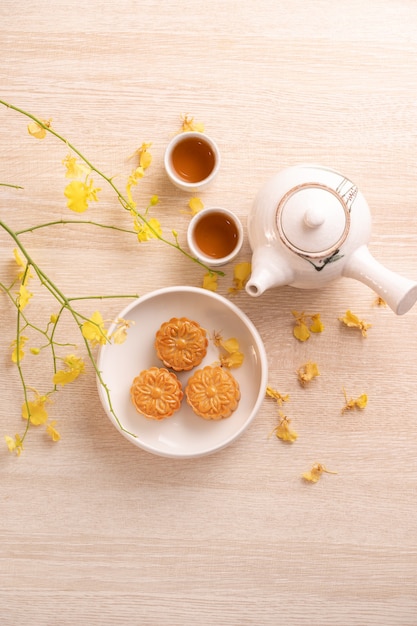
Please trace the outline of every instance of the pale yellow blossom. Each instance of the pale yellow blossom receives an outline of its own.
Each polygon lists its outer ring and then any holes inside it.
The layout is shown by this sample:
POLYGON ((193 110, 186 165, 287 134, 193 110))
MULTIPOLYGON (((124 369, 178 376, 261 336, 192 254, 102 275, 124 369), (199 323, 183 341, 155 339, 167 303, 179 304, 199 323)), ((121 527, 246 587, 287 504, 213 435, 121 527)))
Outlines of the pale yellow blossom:
POLYGON ((14 452, 18 456, 20 455, 23 449, 23 441, 20 436, 19 434, 16 434, 14 439, 6 434, 5 438, 6 444, 10 452, 14 452))
POLYGON ((78 213, 82 213, 86 211, 90 201, 98 201, 97 194, 100 190, 100 188, 93 188, 93 181, 90 179, 89 183, 76 180, 74 180, 65 187, 64 194, 68 198, 67 204, 68 208, 73 211, 78 213))
POLYGON ((11 358, 14 363, 18 363, 23 359, 25 354, 24 349, 25 344, 28 340, 28 337, 21 335, 18 341, 16 339, 12 341, 11 346, 13 349, 12 353, 11 358))
POLYGON ((46 396, 41 396, 37 390, 33 390, 35 394, 35 399, 31 401, 24 402, 22 406, 22 418, 26 420, 29 419, 31 424, 37 426, 45 423, 48 419, 48 414, 45 405, 50 399, 46 396))
POLYGON ((141 242, 144 242, 154 238, 155 239, 162 236, 162 229, 159 221, 155 218, 150 218, 143 222, 139 222, 138 219, 135 219, 134 224, 134 228, 137 233, 138 240, 141 242))
POLYGON ((61 385, 63 386, 74 381, 84 372, 85 366, 84 362, 81 358, 71 354, 66 356, 63 360, 65 365, 65 369, 59 370, 55 373, 53 377, 53 381, 54 385, 61 385))
POLYGON ((49 435, 53 442, 55 442, 59 441, 61 437, 60 436, 59 432, 56 430, 55 426, 57 422, 56 423, 56 419, 46 424, 46 431, 48 435, 49 435))
POLYGON ((41 124, 42 124, 48 128, 52 127, 51 126, 51 119, 45 120, 40 119, 41 125, 35 121, 29 123, 27 128, 30 135, 34 137, 39 139, 43 139, 46 135, 47 131, 41 124))
POLYGON ((131 325, 133 325, 136 323, 134 321, 126 320, 122 318, 118 318, 116 321, 116 328, 111 335, 110 338, 115 344, 120 344, 124 343, 127 337, 127 332, 131 325))
POLYGON ((93 346, 100 344, 105 344, 107 340, 107 332, 104 326, 104 322, 102 317, 99 311, 95 311, 89 320, 83 323, 81 329, 83 337, 89 341, 93 346))

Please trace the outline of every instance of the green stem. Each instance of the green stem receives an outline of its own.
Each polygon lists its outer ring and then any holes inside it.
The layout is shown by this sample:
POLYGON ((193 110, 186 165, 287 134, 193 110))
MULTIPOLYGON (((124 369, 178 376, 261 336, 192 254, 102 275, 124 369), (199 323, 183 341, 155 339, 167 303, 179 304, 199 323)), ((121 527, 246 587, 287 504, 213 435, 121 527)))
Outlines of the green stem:
POLYGON ((5 183, 0 182, 0 186, 2 186, 17 189, 23 189, 23 187, 22 186, 13 184, 5 183))

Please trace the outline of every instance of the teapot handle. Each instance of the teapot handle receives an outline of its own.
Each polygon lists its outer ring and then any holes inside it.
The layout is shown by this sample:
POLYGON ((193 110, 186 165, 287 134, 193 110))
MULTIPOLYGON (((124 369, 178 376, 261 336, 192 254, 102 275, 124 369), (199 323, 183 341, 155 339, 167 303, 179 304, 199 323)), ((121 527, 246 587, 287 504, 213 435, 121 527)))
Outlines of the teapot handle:
POLYGON ((398 274, 386 268, 373 257, 365 245, 358 248, 350 257, 346 262, 342 273, 343 276, 356 279, 365 284, 376 292, 379 296, 383 298, 390 308, 398 315, 402 315, 410 310, 417 300, 417 282, 413 281, 398 274))

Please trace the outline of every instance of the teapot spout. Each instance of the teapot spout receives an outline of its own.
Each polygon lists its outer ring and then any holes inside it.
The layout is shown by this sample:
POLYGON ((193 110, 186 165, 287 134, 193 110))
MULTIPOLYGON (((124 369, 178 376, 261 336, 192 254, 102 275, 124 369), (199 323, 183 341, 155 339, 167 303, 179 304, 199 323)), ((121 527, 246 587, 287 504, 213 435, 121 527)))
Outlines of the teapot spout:
POLYGON ((294 280, 294 275, 293 271, 286 260, 270 246, 262 246, 255 249, 252 258, 252 273, 246 285, 246 290, 248 294, 254 297, 258 297, 270 288, 288 285, 294 280))
POLYGON ((386 268, 373 257, 366 246, 362 246, 353 253, 344 266, 343 275, 360 281, 368 286, 376 292, 379 296, 383 298, 390 308, 398 315, 402 315, 409 311, 417 301, 417 282, 411 280, 397 274, 386 268))

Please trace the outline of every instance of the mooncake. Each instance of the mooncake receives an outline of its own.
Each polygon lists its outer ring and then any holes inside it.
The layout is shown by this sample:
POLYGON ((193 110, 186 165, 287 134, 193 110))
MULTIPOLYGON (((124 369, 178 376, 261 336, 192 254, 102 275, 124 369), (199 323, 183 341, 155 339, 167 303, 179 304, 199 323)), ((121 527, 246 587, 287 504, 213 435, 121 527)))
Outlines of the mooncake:
POLYGON ((165 368, 152 367, 142 371, 133 381, 130 391, 131 399, 137 411, 149 419, 160 420, 170 417, 180 408, 183 395, 182 386, 175 373, 169 371, 165 368))
POLYGON ((188 371, 197 366, 201 363, 207 352, 208 341, 206 331, 196 322, 185 317, 179 318, 174 317, 168 321, 163 323, 156 333, 155 340, 155 348, 159 359, 163 362, 166 367, 170 367, 176 371, 188 371))
POLYGON ((207 366, 196 371, 188 381, 185 391, 187 401, 195 413, 199 416, 207 420, 219 420, 230 416, 237 407, 240 399, 240 391, 238 382, 229 371, 219 366, 207 366))

